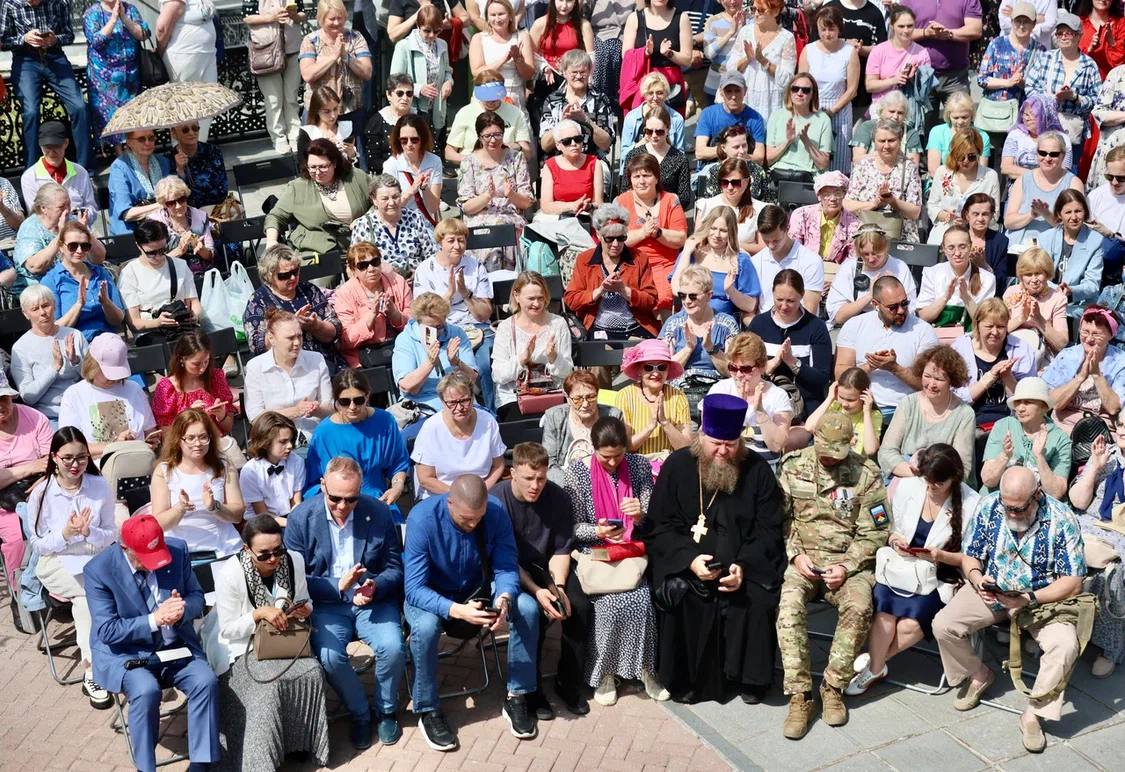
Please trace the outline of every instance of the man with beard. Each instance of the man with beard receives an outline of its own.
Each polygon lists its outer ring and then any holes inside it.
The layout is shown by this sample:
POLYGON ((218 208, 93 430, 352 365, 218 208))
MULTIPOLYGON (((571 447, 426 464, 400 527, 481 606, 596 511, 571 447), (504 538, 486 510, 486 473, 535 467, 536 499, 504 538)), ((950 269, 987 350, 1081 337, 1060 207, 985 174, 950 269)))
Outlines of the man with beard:
POLYGON ((853 424, 843 413, 827 413, 816 430, 813 446, 786 455, 779 464, 778 477, 783 496, 787 567, 784 574, 777 621, 777 633, 784 671, 784 693, 790 697, 789 712, 782 729, 786 738, 797 740, 805 735, 815 706, 812 696, 806 603, 819 597, 838 608, 838 620, 820 690, 824 722, 830 726, 842 726, 849 718, 841 696, 854 674, 854 661, 868 634, 873 607, 874 561, 876 550, 886 544, 890 519, 886 506, 886 492, 877 464, 851 450, 853 424))
POLYGON ((675 451, 666 459, 657 482, 643 533, 656 603, 659 633, 657 661, 659 679, 677 701, 690 703, 707 700, 723 700, 736 690, 748 704, 762 701, 772 679, 776 641, 773 621, 784 564, 779 490, 767 463, 742 445, 741 434, 748 403, 734 395, 712 394, 702 400, 702 427, 690 447, 675 451))
POLYGON ((853 317, 845 322, 838 336, 835 372, 836 379, 849 367, 858 366, 870 373, 872 395, 884 418, 884 425, 888 425, 900 398, 921 389, 921 378, 912 374, 911 367, 917 355, 939 343, 933 327, 909 311, 909 298, 900 281, 895 276, 883 276, 876 280, 871 291, 874 310, 853 317))

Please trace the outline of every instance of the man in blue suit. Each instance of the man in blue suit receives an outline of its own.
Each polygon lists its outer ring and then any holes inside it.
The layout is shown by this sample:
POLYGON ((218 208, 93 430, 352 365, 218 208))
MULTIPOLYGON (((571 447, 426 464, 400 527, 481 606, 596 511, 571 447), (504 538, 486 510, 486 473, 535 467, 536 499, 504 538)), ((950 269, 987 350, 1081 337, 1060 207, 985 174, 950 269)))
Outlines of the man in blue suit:
POLYGON ((137 515, 122 524, 120 543, 95 556, 84 569, 84 580, 94 633, 91 644, 95 680, 112 692, 124 693, 128 700, 132 759, 141 772, 154 771, 162 688, 172 685, 187 695, 190 769, 202 769, 220 759, 218 681, 206 660, 192 622, 204 612, 204 594, 193 573, 186 543, 176 538, 166 541, 158 521, 150 515, 137 515))
POLYGON ((406 664, 401 621, 401 603, 403 579, 401 540, 389 507, 379 500, 361 494, 362 470, 352 458, 336 457, 329 462, 320 481, 320 494, 303 501, 288 516, 284 539, 287 548, 301 554, 305 562, 309 593, 314 602, 312 644, 331 684, 352 714, 351 743, 358 749, 370 748, 372 735, 371 710, 363 686, 350 664, 345 647, 358 637, 371 647, 376 657, 376 711, 379 741, 392 746, 402 735, 396 715, 399 689, 406 664))

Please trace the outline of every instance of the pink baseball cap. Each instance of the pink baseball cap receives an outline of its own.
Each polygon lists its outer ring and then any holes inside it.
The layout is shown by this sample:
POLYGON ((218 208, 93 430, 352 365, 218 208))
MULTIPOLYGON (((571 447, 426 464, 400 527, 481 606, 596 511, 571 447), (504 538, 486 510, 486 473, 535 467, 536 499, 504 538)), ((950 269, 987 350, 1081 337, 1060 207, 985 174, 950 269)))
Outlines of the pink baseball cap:
POLYGON ((98 364, 105 378, 111 380, 122 380, 128 378, 132 375, 128 362, 127 346, 122 338, 118 335, 110 333, 102 333, 94 338, 89 347, 89 354, 98 364))
POLYGON ((144 568, 150 571, 159 569, 171 563, 171 554, 166 545, 163 531, 158 521, 151 515, 144 514, 131 517, 122 524, 120 543, 133 551, 144 568))

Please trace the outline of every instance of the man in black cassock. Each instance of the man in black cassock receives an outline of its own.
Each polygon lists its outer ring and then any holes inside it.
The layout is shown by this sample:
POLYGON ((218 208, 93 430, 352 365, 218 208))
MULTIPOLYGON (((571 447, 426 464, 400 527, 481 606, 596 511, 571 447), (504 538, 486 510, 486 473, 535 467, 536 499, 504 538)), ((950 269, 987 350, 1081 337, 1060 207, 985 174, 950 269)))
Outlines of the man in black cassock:
POLYGON ((775 616, 786 562, 782 528, 783 514, 780 490, 767 462, 746 448, 741 439, 747 402, 732 395, 712 394, 703 399, 702 427, 691 446, 671 453, 661 469, 643 531, 658 619, 657 673, 660 681, 678 702, 724 701, 737 692, 750 705, 762 701, 772 680, 776 645, 775 616))

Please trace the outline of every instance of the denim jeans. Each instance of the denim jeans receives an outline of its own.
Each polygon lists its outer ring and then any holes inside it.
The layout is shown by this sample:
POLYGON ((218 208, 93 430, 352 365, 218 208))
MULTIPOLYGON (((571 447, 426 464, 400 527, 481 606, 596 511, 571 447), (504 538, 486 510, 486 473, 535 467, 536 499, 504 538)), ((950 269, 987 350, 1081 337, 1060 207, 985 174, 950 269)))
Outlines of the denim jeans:
POLYGON ((495 399, 495 390, 492 376, 491 357, 494 341, 495 333, 487 322, 475 325, 485 333, 482 343, 474 351, 474 358, 479 378, 479 384, 481 389, 483 405, 488 412, 494 414, 496 410, 495 399))
POLYGON ((350 664, 346 651, 347 645, 357 638, 368 644, 375 654, 376 666, 375 672, 376 710, 381 715, 393 715, 398 705, 398 693, 405 667, 405 653, 398 602, 385 601, 362 607, 346 604, 321 603, 315 606, 311 621, 313 626, 312 647, 325 670, 328 680, 356 720, 369 720, 370 707, 360 680, 350 664))
POLYGON ((88 170, 92 169, 92 148, 88 106, 74 76, 71 63, 61 50, 47 52, 43 58, 17 51, 12 53, 11 78, 21 103, 25 157, 27 166, 33 166, 41 154, 38 139, 40 116, 40 105, 43 83, 49 84, 63 103, 70 122, 77 162, 88 170))
MULTIPOLYGON (((410 647, 415 670, 412 695, 414 713, 418 714, 436 710, 439 706, 438 681, 438 647, 442 629, 442 618, 406 603, 404 610, 410 629, 410 647)), ((540 610, 539 605, 532 596, 521 592, 509 610, 508 677, 507 691, 514 696, 535 692, 538 684, 536 656, 540 610)))

